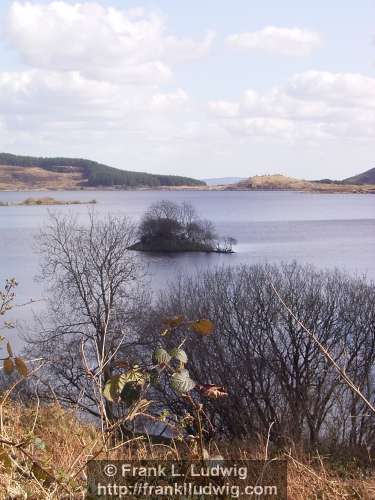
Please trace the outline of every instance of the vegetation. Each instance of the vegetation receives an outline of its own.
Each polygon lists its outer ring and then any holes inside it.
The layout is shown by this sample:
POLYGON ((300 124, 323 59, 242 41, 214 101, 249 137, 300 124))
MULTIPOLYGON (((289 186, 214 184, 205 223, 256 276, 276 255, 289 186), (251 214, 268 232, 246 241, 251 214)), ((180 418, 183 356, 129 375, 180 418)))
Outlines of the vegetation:
MULTIPOLYGON (((9 339, 14 325, 4 319, 0 328, 8 333, 3 340, 3 389, 0 399, 0 485, 7 498, 80 498, 86 489, 85 467, 95 459, 103 458, 143 460, 152 458, 209 460, 261 458, 269 463, 280 457, 288 460, 288 490, 290 498, 372 498, 375 485, 373 477, 373 445, 375 433, 374 380, 375 344, 374 285, 361 278, 352 278, 337 271, 330 272, 296 264, 243 266, 216 269, 175 281, 154 300, 148 294, 144 270, 129 246, 135 241, 137 229, 128 219, 112 217, 99 218, 91 212, 88 225, 70 216, 52 216, 38 238, 42 262, 41 277, 49 287, 47 315, 38 322, 39 334, 30 336, 26 361, 14 352, 9 339), (91 425, 81 420, 85 414, 91 416, 91 425)), ((5 317, 14 304, 16 280, 9 280, 0 296, 0 318, 5 317)))
POLYGON ((72 200, 58 200, 51 197, 43 197, 41 198, 28 198, 18 203, 0 202, 0 207, 11 206, 36 206, 45 205, 49 206, 54 205, 70 205, 91 204, 95 204, 98 202, 95 200, 84 201, 72 200))
POLYGON ((363 182, 367 179, 370 181, 371 177, 360 177, 364 181, 360 182, 353 178, 342 181, 335 181, 327 179, 316 181, 308 181, 277 174, 275 175, 259 175, 251 177, 236 184, 228 186, 227 189, 259 190, 288 190, 308 192, 337 193, 375 193, 375 180, 372 182, 363 182))
POLYGON ((193 206, 189 203, 184 202, 180 205, 176 203, 166 200, 162 200, 151 205, 143 217, 138 229, 138 235, 139 241, 130 247, 130 249, 151 252, 211 252, 232 253, 234 244, 236 243, 235 239, 228 237, 222 241, 218 241, 218 237, 213 224, 209 221, 200 219, 193 206))
POLYGON ((89 187, 125 187, 130 188, 144 186, 152 187, 169 186, 183 186, 181 185, 193 186, 206 185, 201 181, 186 177, 167 175, 159 175, 140 172, 128 171, 118 169, 96 162, 84 159, 68 158, 41 158, 0 153, 0 165, 4 165, 22 167, 39 167, 50 172, 61 173, 73 173, 80 172, 82 179, 81 185, 89 187))
MULTIPOLYGON (((375 382, 373 371, 375 360, 375 318, 374 314, 375 286, 360 278, 352 278, 339 272, 320 271, 308 266, 293 264, 280 266, 260 265, 223 268, 201 273, 195 277, 182 277, 162 295, 154 307, 144 327, 144 338, 152 345, 156 340, 153 325, 172 313, 214 318, 216 334, 203 346, 190 339, 184 344, 191 355, 189 369, 195 379, 211 381, 228 388, 229 397, 219 401, 209 401, 206 405, 207 415, 216 425, 216 438, 251 439, 260 434, 265 436, 270 428, 270 439, 275 446, 287 446, 291 441, 307 449, 320 449, 333 454, 335 450, 356 450, 364 454, 374 445, 375 417, 368 405, 322 353, 321 346, 326 346, 334 361, 362 392, 369 402, 375 399, 375 382), (315 334, 315 339, 308 334, 279 300, 276 290, 306 328, 315 334)), ((162 390, 160 394, 173 412, 181 410, 181 402, 175 402, 162 390)))
MULTIPOLYGON (((136 438, 122 445, 120 440, 113 446, 109 446, 107 450, 103 450, 100 432, 95 425, 83 421, 73 409, 67 409, 57 403, 45 405, 26 405, 12 400, 2 406, 3 425, 1 431, 1 440, 12 444, 3 444, 3 450, 10 455, 9 461, 5 459, 5 455, 0 456, 0 497, 10 499, 32 499, 45 500, 72 498, 85 498, 86 483, 85 472, 87 462, 93 459, 122 460, 127 459, 139 463, 149 457, 158 458, 161 462, 173 459, 196 459, 197 455, 189 448, 188 443, 171 443, 167 446, 144 439, 136 438)), ((271 455, 288 461, 288 498, 295 500, 305 500, 311 498, 323 498, 329 500, 340 500, 347 498, 370 500, 373 496, 375 482, 370 472, 364 473, 354 458, 347 464, 339 463, 332 457, 313 454, 291 453, 288 449, 271 455)), ((226 443, 222 442, 210 448, 211 453, 238 461, 250 459, 264 459, 269 453, 266 441, 259 438, 256 442, 246 441, 226 443)))

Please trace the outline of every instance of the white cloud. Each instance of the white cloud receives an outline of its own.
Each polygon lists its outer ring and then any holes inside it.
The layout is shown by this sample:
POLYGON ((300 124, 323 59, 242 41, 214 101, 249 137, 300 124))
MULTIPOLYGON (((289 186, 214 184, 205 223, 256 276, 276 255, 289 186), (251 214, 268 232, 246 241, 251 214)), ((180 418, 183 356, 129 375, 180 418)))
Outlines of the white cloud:
POLYGON ((319 34, 315 32, 299 28, 284 28, 271 26, 267 26, 261 30, 253 32, 234 34, 227 37, 226 41, 228 45, 236 48, 248 50, 255 50, 287 56, 303 56, 307 55, 320 46, 322 42, 319 34))
POLYGON ((168 33, 165 19, 160 15, 140 9, 125 11, 91 2, 73 4, 62 1, 53 1, 47 4, 15 1, 11 4, 7 20, 7 35, 10 41, 27 63, 33 67, 56 71, 78 71, 84 76, 90 78, 113 80, 125 83, 135 83, 156 84, 168 82, 172 77, 171 63, 203 57, 209 53, 215 34, 209 32, 200 42, 189 38, 178 38, 168 33))
POLYGON ((37 147, 54 150, 62 146, 65 151, 74 147, 81 148, 83 143, 94 148, 100 143, 117 150, 127 144, 127 154, 141 155, 143 150, 149 153, 174 138, 178 129, 180 137, 190 138, 187 125, 191 112, 191 99, 185 90, 174 83, 173 67, 182 62, 206 56, 209 52, 215 35, 209 31, 200 41, 187 37, 177 37, 169 32, 165 18, 141 8, 126 11, 93 3, 69 3, 61 0, 44 3, 15 1, 11 4, 6 21, 5 31, 8 40, 30 68, 22 71, 0 72, 0 150, 12 143, 11 138, 19 138, 18 150, 24 143, 33 150, 37 147))
POLYGON ((375 133, 375 80, 359 74, 307 71, 290 78, 286 85, 273 88, 265 92, 257 92, 251 89, 246 91, 238 101, 213 101, 208 104, 211 113, 223 127, 233 134, 257 137, 273 137, 281 140, 294 141, 298 140, 345 139, 373 140, 375 133))
POLYGON ((150 104, 150 109, 154 111, 163 112, 180 109, 188 102, 189 98, 187 93, 183 89, 178 89, 177 91, 170 93, 159 93, 152 96, 150 104))
POLYGON ((58 126, 58 122, 75 124, 83 129, 98 128, 115 128, 126 129, 126 124, 149 127, 150 123, 150 113, 159 113, 158 120, 163 113, 165 121, 173 113, 184 112, 186 105, 189 100, 188 94, 182 89, 167 93, 153 92, 146 88, 92 80, 88 80, 77 72, 53 72, 42 70, 28 70, 30 71, 0 73, 0 115, 9 128, 20 129, 39 129, 47 126, 58 126))

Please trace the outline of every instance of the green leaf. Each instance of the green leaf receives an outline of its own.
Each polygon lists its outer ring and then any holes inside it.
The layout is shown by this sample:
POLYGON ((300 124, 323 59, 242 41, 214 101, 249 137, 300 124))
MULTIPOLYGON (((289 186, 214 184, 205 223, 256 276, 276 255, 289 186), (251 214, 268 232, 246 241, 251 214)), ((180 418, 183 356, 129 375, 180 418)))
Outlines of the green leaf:
POLYGON ((149 382, 153 385, 159 385, 160 380, 160 376, 159 371, 155 368, 148 372, 148 378, 149 382))
POLYGON ((127 405, 130 406, 140 398, 141 393, 143 385, 142 383, 138 382, 129 382, 124 385, 124 386, 120 396, 122 401, 127 405))
POLYGON ((4 372, 6 375, 10 375, 14 370, 15 366, 13 361, 12 358, 9 357, 5 359, 3 364, 4 372))
POLYGON ((108 380, 104 388, 103 392, 103 396, 108 400, 112 402, 118 402, 121 396, 123 390, 126 384, 130 382, 135 382, 141 385, 143 385, 145 378, 144 374, 138 368, 134 368, 120 375, 115 376, 108 380))
POLYGON ((190 377, 188 370, 184 369, 174 373, 171 377, 171 386, 176 392, 180 394, 184 394, 188 392, 194 388, 196 384, 190 377))
POLYGON ((186 352, 183 350, 179 348, 174 348, 170 353, 171 357, 176 359, 181 362, 179 363, 185 364, 188 362, 188 358, 186 352))
POLYGON ((154 361, 158 364, 160 365, 163 364, 168 364, 171 359, 171 357, 168 352, 164 349, 160 347, 158 347, 154 352, 153 357, 154 361))

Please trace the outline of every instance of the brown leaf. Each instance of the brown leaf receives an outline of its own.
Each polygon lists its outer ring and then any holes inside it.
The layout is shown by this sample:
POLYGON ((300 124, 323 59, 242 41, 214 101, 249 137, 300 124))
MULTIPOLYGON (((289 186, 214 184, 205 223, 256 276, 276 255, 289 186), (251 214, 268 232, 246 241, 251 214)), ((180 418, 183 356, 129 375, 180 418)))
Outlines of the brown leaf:
POLYGON ((213 384, 203 384, 205 385, 200 385, 198 388, 202 394, 204 396, 209 398, 216 399, 222 397, 229 395, 228 394, 224 387, 215 385, 213 384))
POLYGON ((26 377, 28 376, 28 370, 27 366, 24 361, 20 358, 16 357, 15 360, 15 364, 18 371, 21 376, 26 377))
POLYGON ((5 359, 3 364, 4 372, 6 375, 10 375, 14 370, 15 367, 12 358, 9 357, 5 359))
POLYGON ((191 329, 195 332, 203 336, 209 335, 213 333, 214 329, 214 325, 212 321, 207 319, 200 319, 202 320, 198 320, 191 325, 191 329))

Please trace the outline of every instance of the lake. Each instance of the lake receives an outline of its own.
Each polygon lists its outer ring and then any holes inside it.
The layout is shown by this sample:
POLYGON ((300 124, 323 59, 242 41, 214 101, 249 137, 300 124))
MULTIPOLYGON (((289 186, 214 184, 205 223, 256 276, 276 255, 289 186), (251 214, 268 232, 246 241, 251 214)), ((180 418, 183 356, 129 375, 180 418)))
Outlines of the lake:
MULTIPOLYGON (((322 268, 339 268, 354 274, 365 274, 375 281, 375 195, 328 194, 270 191, 247 192, 243 191, 165 191, 76 191, 46 193, 0 192, 0 202, 18 202, 30 197, 52 196, 60 200, 98 200, 95 211, 129 216, 137 221, 152 202, 163 199, 191 202, 203 218, 213 221, 219 234, 232 236, 237 239, 236 253, 231 255, 209 254, 192 254, 141 256, 148 264, 153 288, 157 289, 162 287, 179 272, 192 272, 211 266, 226 264, 231 265, 246 263, 290 261, 294 259, 300 262, 313 264, 322 268)), ((19 282, 17 293, 17 303, 25 302, 31 298, 37 299, 43 296, 42 286, 34 281, 38 268, 38 258, 34 249, 34 238, 48 216, 48 210, 60 212, 72 211, 85 217, 89 208, 85 205, 52 207, 36 206, 0 207, 0 283, 8 277, 15 277, 19 282)), ((17 309, 17 316, 23 318, 25 329, 33 311, 39 308, 39 304, 25 309, 17 309)))

